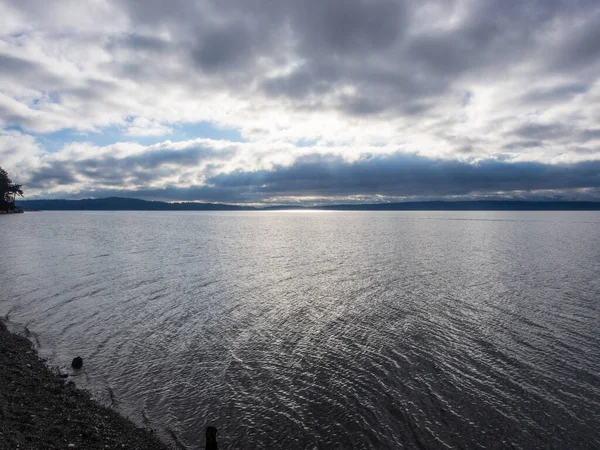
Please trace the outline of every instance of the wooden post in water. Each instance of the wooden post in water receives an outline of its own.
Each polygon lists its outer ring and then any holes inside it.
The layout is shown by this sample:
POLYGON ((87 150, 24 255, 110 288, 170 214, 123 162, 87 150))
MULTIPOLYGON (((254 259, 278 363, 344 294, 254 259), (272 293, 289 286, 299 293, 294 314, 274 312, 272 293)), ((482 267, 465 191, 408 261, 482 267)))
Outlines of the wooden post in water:
POLYGON ((216 427, 212 426, 208 426, 206 429, 206 442, 205 449, 208 450, 218 450, 218 446, 217 437, 218 430, 216 427))

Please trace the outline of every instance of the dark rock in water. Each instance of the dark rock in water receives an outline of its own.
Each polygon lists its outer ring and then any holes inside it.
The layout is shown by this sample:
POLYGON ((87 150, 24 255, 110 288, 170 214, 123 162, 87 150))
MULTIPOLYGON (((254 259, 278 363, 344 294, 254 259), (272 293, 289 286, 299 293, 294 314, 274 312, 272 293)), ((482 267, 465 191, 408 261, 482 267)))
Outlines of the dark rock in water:
POLYGON ((83 361, 81 357, 78 356, 74 358, 71 365, 74 369, 81 369, 83 366, 83 361))
POLYGON ((217 428, 212 426, 208 426, 206 429, 206 442, 205 449, 208 450, 218 450, 217 434, 218 432, 217 428))
POLYGON ((63 378, 68 378, 69 374, 68 376, 68 373, 60 373, 60 377, 63 378))

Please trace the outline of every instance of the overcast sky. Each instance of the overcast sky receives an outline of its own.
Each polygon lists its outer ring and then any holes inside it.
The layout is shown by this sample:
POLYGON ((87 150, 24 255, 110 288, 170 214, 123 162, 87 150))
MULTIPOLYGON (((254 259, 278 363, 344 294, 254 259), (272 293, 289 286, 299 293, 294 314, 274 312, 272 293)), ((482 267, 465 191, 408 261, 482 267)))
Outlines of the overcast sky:
POLYGON ((28 198, 76 198, 115 195, 149 199, 261 203, 324 203, 473 198, 511 198, 600 200, 600 1, 557 0, 408 0, 98 0, 94 1, 0 0, 0 164, 25 190, 28 198))

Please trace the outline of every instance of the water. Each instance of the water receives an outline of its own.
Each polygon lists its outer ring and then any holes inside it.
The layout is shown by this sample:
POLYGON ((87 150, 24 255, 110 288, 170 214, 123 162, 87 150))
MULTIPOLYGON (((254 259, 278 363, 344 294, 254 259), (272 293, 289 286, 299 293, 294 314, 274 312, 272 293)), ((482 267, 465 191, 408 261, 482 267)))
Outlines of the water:
POLYGON ((156 212, 45 212, 1 217, 0 314, 28 328, 52 363, 67 366, 75 354, 84 357, 85 371, 76 382, 134 420, 158 429, 162 436, 181 448, 196 449, 202 447, 204 426, 217 425, 223 448, 305 449, 358 448, 545 448, 568 449, 600 448, 600 212, 292 212, 198 213, 156 212))

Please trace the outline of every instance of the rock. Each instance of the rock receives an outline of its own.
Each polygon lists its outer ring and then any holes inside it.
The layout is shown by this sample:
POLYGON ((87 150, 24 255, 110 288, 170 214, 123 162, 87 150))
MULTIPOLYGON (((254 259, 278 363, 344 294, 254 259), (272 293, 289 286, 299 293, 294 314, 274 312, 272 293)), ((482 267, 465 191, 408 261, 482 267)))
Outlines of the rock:
POLYGON ((83 366, 83 359, 80 357, 78 356, 74 358, 71 365, 74 369, 81 369, 83 366))

